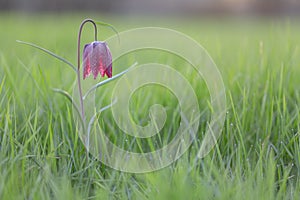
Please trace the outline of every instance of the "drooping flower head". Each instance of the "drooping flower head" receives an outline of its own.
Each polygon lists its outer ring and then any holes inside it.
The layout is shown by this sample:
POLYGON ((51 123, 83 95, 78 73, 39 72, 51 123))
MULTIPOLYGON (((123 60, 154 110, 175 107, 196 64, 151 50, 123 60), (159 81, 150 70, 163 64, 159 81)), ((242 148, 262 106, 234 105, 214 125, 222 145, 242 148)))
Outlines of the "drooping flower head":
POLYGON ((84 79, 89 76, 92 71, 95 80, 100 72, 102 77, 106 76, 105 75, 109 78, 113 77, 112 76, 112 58, 111 53, 106 43, 107 42, 95 41, 94 42, 87 44, 84 46, 83 55, 83 79, 84 79))

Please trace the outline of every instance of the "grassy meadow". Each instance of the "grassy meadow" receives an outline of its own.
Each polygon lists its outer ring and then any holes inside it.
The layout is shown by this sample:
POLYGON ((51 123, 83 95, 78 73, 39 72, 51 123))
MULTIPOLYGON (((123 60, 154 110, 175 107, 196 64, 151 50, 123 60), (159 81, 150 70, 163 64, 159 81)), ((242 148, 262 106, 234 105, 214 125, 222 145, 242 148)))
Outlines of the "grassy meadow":
MULTIPOLYGON (((16 15, 3 12, 0 16, 0 200, 13 199, 300 199, 300 48, 300 23, 295 19, 237 19, 231 18, 217 19, 160 19, 147 17, 138 17, 71 15, 16 15), (227 105, 226 118, 222 134, 213 150, 204 159, 194 160, 200 144, 197 139, 181 158, 166 168, 146 174, 133 174, 116 171, 102 164, 87 152, 76 131, 72 117, 72 104, 63 96, 52 91, 52 87, 72 92, 77 75, 63 63, 33 48, 17 43, 16 40, 28 41, 46 48, 76 64, 77 32, 81 21, 87 17, 112 24, 120 31, 146 26, 160 26, 177 30, 193 38, 206 49, 217 65, 223 78, 226 91, 227 105)), ((180 119, 176 113, 178 103, 173 94, 160 87, 150 86, 133 94, 129 109, 134 119, 142 124, 146 124, 150 106, 155 103, 160 103, 166 107, 168 117, 160 138, 132 145, 134 138, 127 137, 116 126, 110 110, 106 110, 99 120, 115 144, 132 151, 139 151, 139 147, 150 151, 169 142, 176 132, 180 119)), ((209 95, 202 79, 186 69, 187 65, 183 60, 165 52, 158 53, 150 50, 132 53, 115 62, 113 66, 113 74, 119 73, 136 61, 140 63, 156 62, 172 66, 187 78, 197 93, 200 109, 208 108, 209 95)), ((100 107, 109 104, 114 81, 99 89, 97 100, 100 107)), ((93 40, 92 27, 87 25, 83 33, 83 44, 93 40)), ((99 40, 103 40, 114 34, 110 29, 99 27, 99 40)), ((199 141, 209 117, 208 113, 200 120, 199 141)))

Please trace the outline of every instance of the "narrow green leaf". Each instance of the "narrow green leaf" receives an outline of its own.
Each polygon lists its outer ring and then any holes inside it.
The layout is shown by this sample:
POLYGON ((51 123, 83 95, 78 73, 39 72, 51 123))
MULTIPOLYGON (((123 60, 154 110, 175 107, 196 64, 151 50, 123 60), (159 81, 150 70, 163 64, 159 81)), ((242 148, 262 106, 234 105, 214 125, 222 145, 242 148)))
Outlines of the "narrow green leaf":
POLYGON ((68 65, 69 65, 76 73, 77 69, 74 65, 64 58, 63 58, 52 52, 35 44, 31 43, 18 40, 16 40, 16 42, 30 46, 40 50, 60 60, 68 65))
POLYGON ((108 83, 120 77, 126 73, 132 68, 137 65, 137 62, 136 62, 127 69, 123 71, 118 74, 113 76, 112 78, 108 79, 107 79, 96 84, 89 89, 83 97, 83 100, 85 100, 85 99, 91 92, 95 90, 99 87, 108 83))
POLYGON ((120 43, 120 39, 119 34, 115 27, 113 25, 103 22, 99 21, 95 21, 96 24, 99 25, 111 28, 116 34, 117 34, 119 43, 120 43))
POLYGON ((73 105, 75 107, 76 111, 79 115, 80 116, 81 116, 79 110, 77 106, 74 102, 71 96, 67 91, 60 89, 56 88, 52 88, 53 91, 61 94, 67 98, 73 105))
POLYGON ((106 106, 101 108, 100 110, 95 113, 89 121, 88 127, 88 131, 86 132, 90 133, 91 127, 95 120, 97 116, 97 115, 113 106, 117 101, 116 98, 112 103, 106 106))

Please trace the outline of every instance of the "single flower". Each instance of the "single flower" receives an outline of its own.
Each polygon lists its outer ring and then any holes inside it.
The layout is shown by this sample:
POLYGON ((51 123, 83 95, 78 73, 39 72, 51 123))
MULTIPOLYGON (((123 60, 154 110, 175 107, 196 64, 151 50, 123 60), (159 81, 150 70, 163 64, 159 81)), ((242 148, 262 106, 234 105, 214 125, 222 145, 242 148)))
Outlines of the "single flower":
POLYGON ((92 71, 95 80, 96 79, 98 75, 99 72, 103 78, 105 75, 109 78, 113 77, 112 76, 112 57, 109 49, 106 43, 107 42, 95 41, 93 42, 84 46, 83 55, 83 79, 84 79, 89 76, 92 71))

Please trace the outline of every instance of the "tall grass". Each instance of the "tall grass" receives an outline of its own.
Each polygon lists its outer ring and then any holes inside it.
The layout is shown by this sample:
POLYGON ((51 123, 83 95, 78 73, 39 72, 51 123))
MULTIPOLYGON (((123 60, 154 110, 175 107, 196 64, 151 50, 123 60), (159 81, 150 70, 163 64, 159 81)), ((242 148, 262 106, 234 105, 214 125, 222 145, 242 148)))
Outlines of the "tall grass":
MULTIPOLYGON (((261 22, 255 20, 241 21, 227 19, 220 21, 213 20, 163 21, 158 24, 146 19, 142 21, 113 17, 102 20, 113 24, 120 30, 142 25, 158 25, 176 29, 190 35, 206 48, 220 69, 225 84, 227 97, 227 112, 223 132, 216 146, 204 159, 194 160, 199 145, 197 140, 182 157, 170 166, 158 171, 146 174, 132 174, 119 172, 104 165, 87 153, 76 132, 72 118, 72 106, 64 97, 53 92, 50 88, 61 88, 71 93, 76 76, 70 68, 38 51, 15 43, 17 39, 36 43, 53 51, 72 61, 76 60, 76 43, 77 29, 82 17, 60 16, 14 16, 2 13, 0 20, 0 40, 1 44, 0 55, 0 199, 103 199, 107 198, 126 199, 300 199, 300 135, 299 131, 300 73, 300 49, 300 25, 291 20, 272 21, 268 20, 261 22)), ((116 126, 109 109, 104 112, 100 122, 110 133, 116 143, 137 152, 141 148, 149 151, 166 143, 175 135, 180 119, 174 112, 178 103, 176 98, 162 88, 149 87, 137 92, 132 98, 130 106, 131 113, 135 121, 142 124, 147 120, 149 106, 155 102, 165 105, 168 109, 167 127, 163 130, 161 143, 151 147, 155 142, 141 142, 142 146, 130 146, 131 138, 126 138, 116 126)), ((173 66, 187 77, 196 90, 201 108, 205 109, 209 95, 201 78, 182 68, 185 63, 179 59, 161 52, 155 57, 154 52, 146 51, 131 54, 115 63, 114 73, 120 72, 134 61, 145 63, 152 60, 173 66)), ((108 102, 113 83, 99 90, 99 104, 104 105, 108 102)), ((84 41, 88 42, 93 33, 87 28, 84 34, 84 41)), ((205 127, 205 118, 200 122, 199 139, 205 127)), ((104 39, 111 34, 108 30, 102 30, 100 38, 104 39)))

